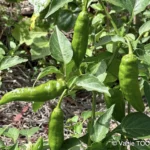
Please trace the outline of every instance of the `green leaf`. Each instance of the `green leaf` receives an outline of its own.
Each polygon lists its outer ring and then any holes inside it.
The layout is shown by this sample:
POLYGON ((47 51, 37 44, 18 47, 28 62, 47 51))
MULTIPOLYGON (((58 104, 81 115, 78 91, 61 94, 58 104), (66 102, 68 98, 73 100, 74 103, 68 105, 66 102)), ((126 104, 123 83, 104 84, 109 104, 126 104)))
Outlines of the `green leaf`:
POLYGON ((106 146, 101 143, 94 143, 89 147, 90 148, 86 150, 107 150, 106 146))
POLYGON ((109 123, 112 117, 112 115, 114 108, 115 105, 112 105, 106 112, 95 121, 93 128, 92 135, 91 133, 90 137, 93 142, 99 142, 103 140, 106 136, 109 131, 109 123))
POLYGON ((38 14, 42 11, 50 4, 51 0, 29 0, 29 1, 34 7, 34 13, 37 14, 38 14))
POLYGON ((55 67, 53 66, 49 66, 45 68, 39 73, 39 74, 37 78, 34 83, 34 86, 36 82, 40 79, 46 76, 54 73, 57 74, 62 75, 62 72, 55 67))
POLYGON ((11 57, 12 56, 7 56, 3 58, 0 63, 0 70, 2 70, 7 69, 16 65, 27 61, 27 59, 24 59, 17 56, 11 57))
POLYGON ((19 130, 16 128, 9 128, 7 132, 5 130, 4 135, 6 136, 13 139, 14 143, 16 142, 19 136, 19 130))
POLYGON ((5 0, 8 2, 12 3, 17 2, 17 3, 21 1, 22 0, 5 0))
POLYGON ((77 122, 79 118, 78 116, 74 116, 74 117, 68 119, 67 122, 68 123, 72 122, 73 123, 77 123, 77 122))
POLYGON ((104 36, 100 38, 98 43, 96 43, 96 47, 97 47, 108 44, 108 43, 113 42, 120 42, 125 43, 125 42, 124 38, 117 35, 107 35, 105 36, 104 36))
POLYGON ((133 12, 134 14, 135 15, 136 15, 144 10, 145 10, 145 9, 149 4, 149 0, 136 0, 136 1, 133 12))
POLYGON ((3 148, 5 146, 4 142, 0 139, 0 148, 3 148))
POLYGON ((0 128, 0 137, 2 135, 9 126, 5 126, 7 127, 0 128))
POLYGON ((113 82, 117 80, 118 78, 118 74, 119 70, 120 60, 118 59, 113 59, 113 60, 110 65, 108 69, 107 70, 107 75, 104 82, 105 84, 113 82))
POLYGON ((48 56, 50 55, 49 42, 47 38, 45 37, 38 37, 40 38, 35 38, 33 41, 32 45, 31 46, 31 51, 30 49, 32 60, 33 60, 41 58, 45 58, 43 57, 48 56))
POLYGON ((81 147, 81 143, 79 139, 77 138, 70 138, 66 140, 65 140, 62 146, 61 150, 81 150, 79 148, 75 149, 73 149, 73 147, 77 147, 75 146, 80 147, 81 147))
POLYGON ((75 124, 74 128, 74 132, 78 134, 81 134, 82 133, 83 125, 83 124, 79 122, 80 123, 75 124))
POLYGON ((7 50, 7 48, 1 41, 0 44, 0 55, 4 55, 6 50, 7 50))
POLYGON ((131 145, 130 150, 150 150, 149 141, 138 141, 134 143, 137 143, 137 145, 132 146, 131 145), (141 143, 140 144, 140 142, 141 142, 141 143), (147 145, 147 146, 146 147, 146 145, 147 145))
POLYGON ((26 45, 31 45, 34 41, 35 38, 39 38, 40 37, 45 36, 47 35, 47 31, 39 31, 41 30, 36 31, 32 30, 33 31, 29 31, 30 23, 30 19, 26 19, 22 21, 21 21, 15 25, 14 29, 12 30, 12 34, 14 38, 18 41, 19 41, 19 43, 20 45, 24 43, 28 44, 26 45))
POLYGON ((77 13, 75 13, 70 10, 66 9, 67 10, 60 10, 59 13, 57 21, 57 25, 61 31, 62 30, 63 30, 67 32, 73 28, 77 17, 77 13))
POLYGON ((32 102, 32 108, 34 112, 36 112, 43 106, 44 102, 32 102))
POLYGON ((150 30, 150 21, 148 21, 144 23, 139 29, 139 34, 141 35, 146 32, 150 30))
POLYGON ((148 117, 148 116, 144 114, 139 112, 134 112, 136 113, 132 113, 126 116, 122 121, 121 126, 121 130, 122 128, 121 133, 122 133, 127 136, 130 137, 139 139, 150 138, 150 127, 149 129, 150 123, 150 117, 148 117))
POLYGON ((62 32, 61 33, 57 26, 56 25, 54 33, 51 35, 50 42, 50 49, 52 57, 56 59, 57 61, 62 62, 65 64, 67 64, 71 61, 73 54, 72 46, 71 45, 70 41, 66 38, 62 32))
POLYGON ((122 1, 123 0, 104 0, 116 6, 123 7, 124 7, 122 1))
POLYGON ((33 146, 33 150, 43 150, 43 138, 41 137, 39 137, 35 144, 33 146))
POLYGON ((38 132, 39 128, 40 127, 33 127, 30 129, 24 129, 20 130, 20 134, 21 134, 29 138, 37 132, 38 132))
POLYGON ((59 9, 65 5, 66 4, 72 1, 73 0, 52 0, 51 4, 50 5, 49 10, 46 16, 44 17, 46 18, 53 14, 54 13, 59 9))
POLYGON ((81 113, 81 117, 82 117, 84 121, 91 117, 92 115, 92 111, 85 111, 81 113))
POLYGON ((87 69, 89 72, 91 74, 95 76, 99 79, 100 82, 103 82, 105 80, 107 73, 106 72, 107 66, 105 62, 105 61, 102 60, 101 62, 90 64, 89 65, 87 69))
POLYGON ((146 80, 144 83, 144 90, 145 96, 149 106, 150 108, 150 85, 146 80))
POLYGON ((79 76, 76 82, 76 85, 81 87, 87 90, 88 91, 96 91, 101 93, 105 93, 109 95, 110 95, 109 90, 109 88, 107 87, 98 80, 99 79, 95 77, 95 76, 87 74, 79 76))
POLYGON ((17 143, 13 145, 9 150, 19 150, 18 143, 17 143))

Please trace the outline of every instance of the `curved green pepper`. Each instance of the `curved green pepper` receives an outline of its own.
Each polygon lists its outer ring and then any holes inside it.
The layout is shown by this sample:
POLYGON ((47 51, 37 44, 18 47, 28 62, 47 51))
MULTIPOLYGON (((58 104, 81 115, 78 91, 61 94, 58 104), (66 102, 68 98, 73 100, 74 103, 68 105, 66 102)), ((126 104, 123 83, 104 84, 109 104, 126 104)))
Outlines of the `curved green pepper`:
POLYGON ((51 150, 60 150, 61 147, 63 143, 64 139, 64 134, 63 130, 64 126, 63 119, 64 119, 63 112, 61 109, 62 108, 56 107, 53 111, 50 116, 49 125, 49 130, 48 134, 49 144, 51 150))
POLYGON ((122 120, 125 116, 125 103, 122 93, 119 88, 119 86, 117 86, 111 89, 110 90, 111 97, 107 96, 109 95, 104 94, 104 99, 106 103, 107 108, 111 107, 114 103, 115 105, 113 115, 113 116, 117 121, 121 122, 122 120))
POLYGON ((124 56, 123 55, 119 69, 119 77, 120 87, 123 94, 127 101, 138 111, 143 112, 144 110, 144 105, 141 94, 139 87, 138 78, 138 70, 137 57, 133 54, 128 54, 124 56))
POLYGON ((64 89, 66 88, 65 81, 64 81, 61 79, 57 80, 53 80, 49 81, 48 82, 35 87, 22 88, 18 88, 5 94, 0 101, 0 105, 2 105, 12 101, 24 101, 33 102, 31 101, 38 102, 44 102, 53 99, 58 96, 60 96, 64 89))

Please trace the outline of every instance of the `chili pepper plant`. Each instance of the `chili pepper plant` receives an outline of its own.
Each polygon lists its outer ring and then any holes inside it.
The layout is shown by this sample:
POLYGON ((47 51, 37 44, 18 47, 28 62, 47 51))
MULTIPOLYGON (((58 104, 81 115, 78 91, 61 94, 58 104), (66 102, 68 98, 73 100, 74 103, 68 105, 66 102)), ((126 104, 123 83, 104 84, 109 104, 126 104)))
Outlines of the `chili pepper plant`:
MULTIPOLYGON (((49 61, 37 77, 33 87, 17 88, 5 94, 0 101, 0 105, 15 101, 25 101, 32 102, 35 111, 41 107, 44 102, 58 98, 58 104, 51 113, 49 120, 48 138, 46 141, 51 150, 118 150, 126 150, 130 148, 132 150, 146 150, 150 149, 150 145, 147 143, 150 136, 150 118, 146 111, 148 111, 150 106, 150 64, 149 60, 150 56, 150 38, 149 34, 150 28, 150 4, 149 0, 70 0, 59 0, 61 1, 51 0, 39 1, 29 1, 34 7, 34 12, 31 18, 22 19, 13 26, 12 35, 17 46, 13 54, 23 57, 27 57, 18 53, 19 48, 23 43, 31 47, 30 52, 32 60, 40 60, 50 56, 53 61, 49 61), (79 116, 75 116, 64 122, 64 112, 61 105, 65 97, 69 96, 74 97, 79 90, 85 90, 91 93, 91 109, 82 113, 79 120, 79 116), (102 96, 106 105, 105 110, 101 111, 96 109, 97 96, 102 96), (56 78, 40 85, 36 85, 36 81, 50 74, 55 74, 56 78), (74 134, 68 138, 64 137, 64 128, 70 128, 74 134), (116 125, 115 129, 111 127, 112 120, 116 125), (86 129, 83 133, 83 127, 86 121, 86 129)), ((30 149, 39 150, 46 149, 42 138, 40 136, 38 140, 30 149)), ((9 0, 9 2, 20 2, 17 0, 9 0)))

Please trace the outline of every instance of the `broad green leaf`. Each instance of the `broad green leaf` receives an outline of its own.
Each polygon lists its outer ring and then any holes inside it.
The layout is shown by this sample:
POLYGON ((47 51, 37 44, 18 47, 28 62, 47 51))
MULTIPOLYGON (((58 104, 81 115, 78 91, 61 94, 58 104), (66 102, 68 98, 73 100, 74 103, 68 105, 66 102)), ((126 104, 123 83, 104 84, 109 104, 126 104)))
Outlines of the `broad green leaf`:
POLYGON ((88 57, 83 60, 83 62, 90 63, 92 63, 97 62, 97 63, 103 60, 104 59, 109 59, 112 55, 113 54, 107 51, 104 52, 100 52, 102 53, 95 55, 97 56, 88 57))
POLYGON ((29 1, 34 7, 34 13, 37 14, 38 14, 42 11, 50 4, 51 0, 29 0, 29 1))
POLYGON ((74 0, 58 0, 60 1, 56 0, 52 0, 51 4, 50 5, 49 10, 46 16, 44 17, 46 18, 53 14, 54 13, 59 9, 65 5, 66 4, 74 0))
POLYGON ((89 65, 87 69, 89 72, 91 74, 95 76, 99 79, 100 82, 103 82, 105 80, 107 73, 106 72, 107 66, 105 62, 106 61, 101 61, 101 62, 90 64, 89 65))
POLYGON ((149 0, 136 0, 136 1, 133 12, 134 14, 135 15, 136 15, 144 10, 145 10, 145 9, 149 4, 149 0))
POLYGON ((0 70, 2 70, 7 69, 16 65, 27 61, 27 59, 24 59, 17 56, 11 57, 12 56, 7 56, 3 58, 0 63, 0 70))
POLYGON ((91 135, 90 136, 91 140, 94 142, 99 142, 103 140, 106 136, 109 131, 109 123, 112 117, 112 115, 114 108, 115 105, 112 105, 107 111, 94 122, 93 130, 91 135))
POLYGON ((107 43, 114 42, 120 42, 125 43, 125 42, 124 38, 117 35, 105 35, 107 36, 102 36, 104 37, 100 38, 98 43, 96 43, 96 47, 103 46, 101 45, 106 45, 107 43))
POLYGON ((0 137, 2 135, 9 126, 5 126, 7 127, 0 128, 0 137))
POLYGON ((70 42, 65 36, 61 31, 60 33, 60 31, 56 25, 54 33, 51 35, 50 42, 50 48, 51 56, 57 60, 57 61, 62 62, 65 64, 67 64, 71 61, 73 54, 72 47, 70 42))
POLYGON ((33 127, 30 129, 24 129, 20 130, 20 134, 21 134, 29 138, 37 132, 38 132, 39 128, 40 127, 33 127))
POLYGON ((19 136, 19 130, 16 128, 9 128, 8 131, 5 131, 4 134, 6 136, 13 139, 14 143, 16 142, 19 136))
POLYGON ((133 15, 136 15, 144 10, 149 4, 149 0, 116 0, 118 1, 114 0, 104 0, 107 1, 112 4, 116 6, 121 7, 127 9, 130 13, 131 15, 133 12, 133 15))
POLYGON ((144 23, 139 29, 139 35, 141 35, 146 32, 149 31, 150 31, 150 21, 148 21, 144 23))
POLYGON ((92 75, 86 74, 84 75, 79 76, 76 82, 76 85, 81 87, 87 90, 88 91, 96 91, 101 93, 105 93, 109 95, 110 95, 109 90, 108 92, 109 88, 107 87, 102 83, 94 76, 92 75))
POLYGON ((124 7, 122 1, 123 0, 104 0, 116 6, 123 7, 124 7))
POLYGON ((32 60, 33 60, 41 58, 45 58, 43 57, 50 55, 49 42, 49 40, 45 37, 38 37, 40 38, 35 38, 33 41, 32 45, 31 46, 31 51, 30 49, 32 60))
POLYGON ((74 127, 74 132, 78 134, 81 134, 82 133, 83 125, 80 121, 79 123, 75 124, 74 127))
POLYGON ((36 112, 43 106, 44 102, 33 102, 32 104, 32 108, 34 112, 36 112))
POLYGON ((113 60, 107 70, 107 75, 104 82, 105 84, 113 82, 117 80, 118 78, 118 74, 119 70, 120 60, 118 59, 113 59, 113 60))
POLYGON ((150 85, 146 80, 144 83, 144 90, 145 96, 149 106, 150 108, 150 85))
POLYGON ((79 117, 78 116, 74 116, 74 117, 68 119, 67 122, 68 123, 72 123, 70 122, 75 123, 78 121, 79 117))
POLYGON ((79 139, 77 138, 70 138, 66 140, 65 140, 62 146, 61 150, 81 150, 77 148, 78 149, 73 149, 73 147, 78 146, 76 147, 81 147, 81 143, 79 139))
MULTIPOLYGON (((81 113, 81 117, 82 117, 84 121, 88 119, 92 116, 92 111, 85 111, 81 113)), ((97 117, 98 115, 98 117, 102 115, 104 112, 96 112, 95 116, 97 117)))
POLYGON ((62 76, 62 72, 59 70, 54 66, 49 66, 45 68, 39 73, 39 74, 36 80, 36 81, 46 76, 54 73, 57 74, 61 74, 62 76))
POLYGON ((121 0, 124 8, 128 10, 130 14, 132 14, 136 1, 137 0, 121 0))
POLYGON ((60 10, 59 13, 57 21, 57 23, 56 23, 60 30, 63 30, 67 32, 71 30, 74 26, 77 16, 77 13, 74 13, 73 11, 66 9, 64 10, 60 10))
POLYGON ((92 115, 92 111, 85 111, 81 113, 81 117, 82 117, 84 121, 91 117, 92 115))
POLYGON ((148 117, 148 116, 144 114, 139 112, 134 112, 136 113, 132 113, 128 115, 122 120, 121 127, 121 133, 129 137, 135 138, 139 139, 150 138, 150 127, 149 129, 150 123, 150 117, 148 117))

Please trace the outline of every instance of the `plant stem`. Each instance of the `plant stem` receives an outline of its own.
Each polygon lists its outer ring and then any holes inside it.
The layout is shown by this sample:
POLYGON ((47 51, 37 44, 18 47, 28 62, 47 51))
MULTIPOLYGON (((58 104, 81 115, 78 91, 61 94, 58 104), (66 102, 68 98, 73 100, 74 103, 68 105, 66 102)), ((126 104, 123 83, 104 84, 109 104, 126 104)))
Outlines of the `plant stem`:
POLYGON ((119 41, 118 46, 114 52, 108 63, 107 68, 108 71, 108 67, 109 68, 111 63, 112 63, 113 60, 116 56, 121 46, 121 43, 119 41))
POLYGON ((128 46, 129 50, 129 54, 133 54, 133 50, 130 42, 128 38, 126 37, 124 38, 126 39, 128 46))
POLYGON ((130 110, 131 106, 128 102, 128 114, 130 114, 131 108, 130 110))
POLYGON ((96 92, 93 92, 92 105, 92 114, 90 127, 89 132, 88 142, 88 146, 92 145, 91 144, 91 142, 90 137, 91 133, 94 123, 95 117, 96 103, 96 92))
POLYGON ((99 2, 104 10, 105 13, 107 17, 110 21, 117 35, 119 35, 120 34, 116 25, 111 16, 108 12, 102 1, 103 0, 99 0, 99 2))
POLYGON ((82 4, 83 8, 81 8, 85 11, 87 11, 87 8, 88 0, 83 0, 83 6, 82 4))
POLYGON ((59 108, 61 107, 61 104, 64 97, 67 91, 67 89, 65 89, 61 95, 59 99, 58 103, 56 107, 59 108))

